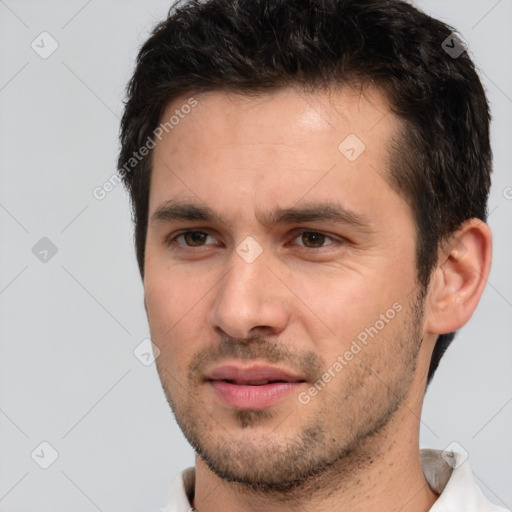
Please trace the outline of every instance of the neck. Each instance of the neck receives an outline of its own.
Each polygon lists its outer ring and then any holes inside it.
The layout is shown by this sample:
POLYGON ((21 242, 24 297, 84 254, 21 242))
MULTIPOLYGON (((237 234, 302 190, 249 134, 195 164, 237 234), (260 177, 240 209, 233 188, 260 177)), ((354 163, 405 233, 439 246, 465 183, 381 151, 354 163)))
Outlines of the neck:
POLYGON ((405 402, 384 429, 362 443, 348 455, 320 475, 312 478, 296 490, 284 493, 259 492, 236 483, 226 482, 213 473, 200 458, 196 457, 196 483, 193 507, 198 512, 262 512, 278 512, 304 510, 348 512, 366 512, 374 510, 390 512, 427 512, 438 497, 429 487, 421 469, 419 447, 419 419, 421 410, 413 410, 405 402))

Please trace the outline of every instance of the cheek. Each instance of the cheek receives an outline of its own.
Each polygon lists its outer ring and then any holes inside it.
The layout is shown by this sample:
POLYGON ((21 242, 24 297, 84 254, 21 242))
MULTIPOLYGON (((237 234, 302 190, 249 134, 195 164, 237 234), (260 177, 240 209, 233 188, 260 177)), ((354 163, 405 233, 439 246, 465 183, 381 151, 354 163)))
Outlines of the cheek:
POLYGON ((147 258, 145 271, 144 290, 149 318, 150 322, 160 325, 167 324, 169 328, 187 316, 187 312, 193 313, 193 309, 200 301, 205 292, 202 279, 198 279, 197 273, 191 271, 180 265, 172 265, 162 256, 147 258))
POLYGON ((384 322, 387 327, 390 318, 395 318, 397 310, 405 309, 407 300, 407 285, 414 282, 408 270, 404 269, 390 277, 391 267, 387 272, 383 269, 378 271, 372 270, 344 272, 336 277, 326 279, 319 277, 303 282, 297 293, 304 305, 302 322, 308 332, 310 339, 316 341, 317 349, 331 359, 348 349, 353 341, 361 337, 378 322, 377 329, 384 322))
POLYGON ((182 310, 186 297, 183 296, 187 291, 180 286, 178 281, 170 282, 165 275, 154 276, 149 272, 145 277, 144 290, 147 308, 148 318, 151 327, 157 327, 162 330, 165 327, 169 328, 185 313, 182 310))
MULTIPOLYGON (((158 272, 149 270, 145 276, 144 289, 147 308, 147 314, 152 340, 159 348, 161 361, 173 374, 178 372, 182 373, 186 371, 188 362, 194 353, 204 347, 204 341, 209 339, 206 335, 205 331, 207 327, 207 308, 211 301, 211 297, 208 292, 212 287, 206 285, 205 280, 199 280, 185 273, 167 269, 162 266, 158 272)), ((215 293, 214 289, 209 293, 215 293)))

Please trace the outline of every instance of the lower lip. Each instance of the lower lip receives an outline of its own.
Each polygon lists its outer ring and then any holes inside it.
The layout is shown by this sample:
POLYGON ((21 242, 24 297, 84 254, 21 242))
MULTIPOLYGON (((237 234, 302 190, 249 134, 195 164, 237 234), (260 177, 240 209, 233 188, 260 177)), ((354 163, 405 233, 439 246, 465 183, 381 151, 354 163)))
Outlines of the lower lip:
POLYGON ((243 385, 235 384, 223 381, 209 381, 210 384, 225 404, 238 409, 252 409, 250 410, 264 409, 270 407, 293 392, 297 392, 300 386, 305 383, 293 382, 287 382, 271 383, 263 385, 243 385))

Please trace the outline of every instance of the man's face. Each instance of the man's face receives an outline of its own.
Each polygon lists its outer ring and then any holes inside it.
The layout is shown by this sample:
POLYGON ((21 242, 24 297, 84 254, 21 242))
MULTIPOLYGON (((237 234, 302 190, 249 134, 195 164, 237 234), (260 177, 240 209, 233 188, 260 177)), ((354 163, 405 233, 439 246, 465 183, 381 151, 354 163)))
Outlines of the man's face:
POLYGON ((195 96, 198 105, 186 109, 187 97, 171 103, 162 118, 165 122, 179 109, 180 119, 154 149, 145 262, 145 301, 152 339, 161 352, 156 362, 161 382, 181 428, 202 459, 218 476, 262 488, 290 487, 342 460, 361 443, 382 431, 409 393, 423 332, 416 285, 415 248, 416 232, 410 207, 387 183, 390 144, 399 124, 377 90, 359 94, 346 87, 330 96, 327 92, 307 94, 288 88, 255 99, 216 91, 195 96))

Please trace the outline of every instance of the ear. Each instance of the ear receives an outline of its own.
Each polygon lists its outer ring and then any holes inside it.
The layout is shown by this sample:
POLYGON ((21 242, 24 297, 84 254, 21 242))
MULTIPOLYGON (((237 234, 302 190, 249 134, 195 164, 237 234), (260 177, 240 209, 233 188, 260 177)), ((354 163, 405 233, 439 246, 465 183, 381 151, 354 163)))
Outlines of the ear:
POLYGON ((467 323, 475 310, 487 282, 490 270, 492 255, 492 235, 489 226, 479 219, 474 218, 464 222, 461 226, 439 250, 437 267, 433 273, 429 290, 425 328, 427 332, 434 334, 443 334, 455 331, 467 323))

